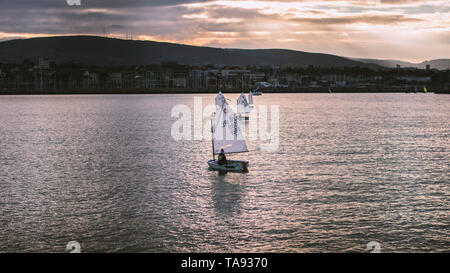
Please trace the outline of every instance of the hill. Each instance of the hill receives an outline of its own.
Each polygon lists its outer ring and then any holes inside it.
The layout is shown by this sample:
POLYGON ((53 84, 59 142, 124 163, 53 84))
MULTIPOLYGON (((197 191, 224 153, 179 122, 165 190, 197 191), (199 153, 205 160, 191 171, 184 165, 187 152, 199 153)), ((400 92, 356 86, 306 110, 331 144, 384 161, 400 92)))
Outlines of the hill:
POLYGON ((401 66, 402 67, 409 67, 414 68, 425 69, 427 65, 430 65, 430 68, 435 69, 443 70, 450 69, 450 59, 439 59, 421 62, 422 63, 414 63, 397 60, 388 60, 366 59, 356 59, 356 58, 352 60, 368 63, 376 64, 378 65, 390 68, 394 68, 398 65, 397 64, 401 66))
POLYGON ((365 63, 334 55, 279 49, 260 49, 256 50, 234 49, 226 49, 207 47, 201 47, 161 42, 126 40, 93 36, 61 36, 59 37, 51 37, 13 40, 0 42, 0 63, 20 63, 27 59, 35 61, 40 57, 49 59, 58 63, 66 63, 70 62, 91 65, 111 66, 128 65, 142 65, 153 64, 165 61, 175 61, 182 64, 194 65, 245 66, 249 65, 258 66, 266 66, 281 65, 285 67, 306 67, 310 65, 325 67, 357 67, 380 68, 375 64, 365 63))

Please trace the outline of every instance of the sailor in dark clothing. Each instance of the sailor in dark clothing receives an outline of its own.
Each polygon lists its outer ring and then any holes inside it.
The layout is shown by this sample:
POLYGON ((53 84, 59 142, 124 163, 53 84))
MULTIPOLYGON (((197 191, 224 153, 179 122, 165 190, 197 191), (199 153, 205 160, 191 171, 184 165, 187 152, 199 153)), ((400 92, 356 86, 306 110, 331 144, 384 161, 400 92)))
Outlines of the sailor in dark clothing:
POLYGON ((227 160, 223 149, 221 149, 221 151, 218 157, 218 161, 219 165, 225 165, 227 164, 227 160))

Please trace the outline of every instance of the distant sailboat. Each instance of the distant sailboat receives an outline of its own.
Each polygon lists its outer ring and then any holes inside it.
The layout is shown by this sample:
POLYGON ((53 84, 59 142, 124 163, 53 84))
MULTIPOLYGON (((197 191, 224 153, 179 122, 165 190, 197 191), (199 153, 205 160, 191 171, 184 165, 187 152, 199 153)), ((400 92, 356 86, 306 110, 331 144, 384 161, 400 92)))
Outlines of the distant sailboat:
POLYGON ((248 99, 249 107, 252 108, 254 107, 253 98, 253 94, 251 90, 248 95, 248 99))
POLYGON ((258 96, 262 95, 262 91, 259 90, 259 86, 254 92, 253 90, 253 94, 254 96, 258 96))
POLYGON ((219 160, 215 160, 215 155, 221 154, 220 153, 223 148, 225 154, 240 153, 249 152, 241 130, 239 126, 238 118, 237 117, 221 92, 220 91, 215 100, 216 102, 216 111, 211 123, 213 158, 214 159, 207 162, 210 168, 214 170, 237 172, 248 172, 249 161, 227 160, 227 164, 219 164, 219 160))
POLYGON ((240 119, 244 119, 248 120, 249 118, 248 113, 252 112, 251 111, 251 110, 244 93, 242 92, 238 99, 237 100, 237 112, 239 116, 240 119))

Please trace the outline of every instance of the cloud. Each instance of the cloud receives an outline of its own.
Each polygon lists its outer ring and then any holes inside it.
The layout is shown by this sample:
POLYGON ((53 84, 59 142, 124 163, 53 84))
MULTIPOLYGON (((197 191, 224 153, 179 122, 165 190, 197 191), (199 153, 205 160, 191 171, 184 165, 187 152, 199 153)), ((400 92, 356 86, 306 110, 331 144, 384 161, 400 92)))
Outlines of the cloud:
MULTIPOLYGON (((81 6, 69 6, 72 8, 114 8, 138 8, 149 7, 174 6, 184 4, 199 3, 203 3, 213 1, 211 0, 125 0, 107 0, 109 1, 101 0, 81 0, 81 6)), ((15 0, 11 1, 2 1, 2 8, 7 10, 14 9, 56 9, 65 7, 69 7, 66 0, 41 0, 37 1, 33 0, 15 0)))
POLYGON ((68 6, 65 0, 18 0, 16 1, 3 1, 0 13, 0 39, 9 39, 15 37, 31 37, 64 34, 84 34, 103 35, 103 28, 111 36, 123 38, 132 32, 134 37, 192 44, 225 47, 264 48, 284 48, 355 56, 361 54, 367 54, 355 57, 377 57, 384 58, 393 52, 406 59, 430 59, 434 57, 448 57, 450 22, 445 18, 450 18, 450 3, 446 0, 352 0, 348 1, 336 0, 291 0, 268 1, 248 0, 227 1, 223 0, 155 0, 151 1, 139 0, 112 0, 108 1, 96 0, 82 0, 82 6, 68 6), (433 44, 433 51, 423 50, 418 37, 427 37, 426 44, 433 44), (409 50, 402 50, 406 43, 409 50))
POLYGON ((366 24, 387 25, 391 25, 412 22, 420 22, 424 19, 412 18, 406 17, 402 15, 366 15, 364 16, 345 16, 341 17, 311 18, 299 18, 289 19, 292 21, 300 23, 306 23, 324 25, 355 24, 362 23, 366 24))

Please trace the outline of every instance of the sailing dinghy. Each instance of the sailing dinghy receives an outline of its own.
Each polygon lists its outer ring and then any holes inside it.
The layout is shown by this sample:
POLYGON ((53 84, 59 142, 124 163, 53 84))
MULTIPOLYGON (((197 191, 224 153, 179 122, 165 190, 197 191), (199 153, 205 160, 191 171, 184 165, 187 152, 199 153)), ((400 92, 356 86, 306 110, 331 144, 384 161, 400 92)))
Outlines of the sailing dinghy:
POLYGON ((216 111, 211 122, 212 141, 213 155, 213 159, 207 162, 210 168, 214 170, 233 172, 248 172, 249 161, 231 160, 227 160, 227 163, 222 165, 215 159, 215 155, 219 155, 223 148, 225 154, 241 153, 248 152, 247 146, 241 130, 239 126, 239 122, 237 117, 221 92, 220 91, 216 98, 216 111))
POLYGON ((258 90, 261 89, 259 87, 254 91, 252 92, 254 96, 261 96, 262 95, 262 91, 258 90))
POLYGON ((249 106, 250 108, 254 108, 253 101, 253 94, 251 90, 248 95, 248 100, 249 106))
POLYGON ((244 93, 242 92, 240 96, 237 100, 237 108, 238 118, 241 119, 249 120, 249 115, 248 115, 251 111, 251 110, 244 93))

